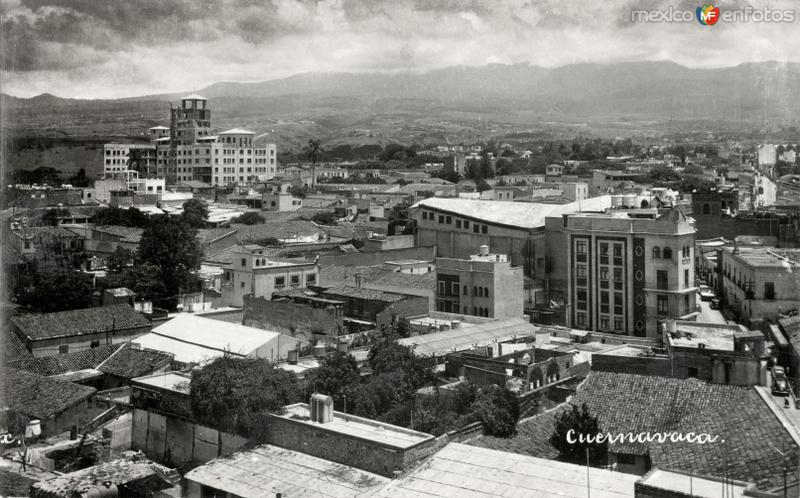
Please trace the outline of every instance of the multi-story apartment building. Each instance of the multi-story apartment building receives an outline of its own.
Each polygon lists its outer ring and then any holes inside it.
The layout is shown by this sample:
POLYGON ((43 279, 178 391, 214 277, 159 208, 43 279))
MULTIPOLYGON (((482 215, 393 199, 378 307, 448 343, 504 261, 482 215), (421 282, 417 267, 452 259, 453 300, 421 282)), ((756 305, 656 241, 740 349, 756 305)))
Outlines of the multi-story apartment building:
POLYGON ((190 95, 181 99, 181 107, 171 109, 169 127, 157 126, 149 129, 151 144, 104 144, 104 171, 106 175, 134 169, 143 177, 164 177, 168 183, 194 180, 213 185, 243 184, 271 179, 276 175, 276 145, 268 143, 259 143, 258 138, 254 132, 238 128, 216 133, 211 129, 211 111, 205 98, 198 95, 190 95))
POLYGON ((244 296, 249 295, 271 299, 274 291, 297 288, 305 288, 309 285, 317 285, 319 281, 319 267, 317 261, 297 259, 279 259, 269 258, 263 254, 263 249, 256 249, 252 250, 242 247, 231 264, 225 268, 222 280, 222 300, 225 306, 243 307, 244 296))
POLYGON ((638 336, 658 337, 658 320, 670 318, 688 319, 696 313, 694 266, 694 225, 676 208, 667 214, 659 215, 656 210, 610 210, 604 213, 577 213, 546 218, 547 260, 546 288, 552 300, 564 308, 563 321, 573 328, 638 336))
POLYGON ((523 314, 523 267, 512 267, 505 254, 490 254, 488 246, 482 245, 477 255, 471 255, 468 259, 436 258, 437 281, 436 296, 436 311, 456 313, 501 319, 521 318, 523 314))
POLYGON ((717 265, 719 288, 724 306, 736 313, 741 320, 752 327, 757 326, 759 320, 768 320, 775 323, 780 314, 800 309, 800 249, 780 249, 769 247, 743 247, 737 246, 719 248, 717 258, 717 265))

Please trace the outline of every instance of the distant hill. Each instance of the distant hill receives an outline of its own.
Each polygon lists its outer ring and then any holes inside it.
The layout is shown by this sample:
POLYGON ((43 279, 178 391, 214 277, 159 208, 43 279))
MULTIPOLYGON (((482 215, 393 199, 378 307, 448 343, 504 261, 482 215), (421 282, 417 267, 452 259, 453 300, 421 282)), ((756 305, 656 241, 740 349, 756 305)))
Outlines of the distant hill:
POLYGON ((258 131, 274 132, 276 139, 293 146, 303 142, 309 134, 332 140, 378 143, 393 140, 417 141, 450 138, 468 140, 486 136, 504 126, 510 131, 537 132, 542 123, 570 126, 626 127, 628 123, 639 123, 638 130, 647 130, 652 123, 731 122, 749 126, 798 124, 800 113, 800 63, 763 62, 716 69, 689 68, 670 62, 634 62, 610 64, 574 64, 550 69, 526 64, 447 68, 421 73, 307 73, 276 80, 252 83, 219 82, 197 91, 111 100, 83 100, 63 99, 45 94, 27 100, 3 95, 0 104, 7 112, 6 125, 30 134, 31 130, 64 128, 70 135, 111 133, 130 134, 132 129, 167 123, 169 103, 188 93, 199 93, 211 99, 214 126, 249 126, 258 131))

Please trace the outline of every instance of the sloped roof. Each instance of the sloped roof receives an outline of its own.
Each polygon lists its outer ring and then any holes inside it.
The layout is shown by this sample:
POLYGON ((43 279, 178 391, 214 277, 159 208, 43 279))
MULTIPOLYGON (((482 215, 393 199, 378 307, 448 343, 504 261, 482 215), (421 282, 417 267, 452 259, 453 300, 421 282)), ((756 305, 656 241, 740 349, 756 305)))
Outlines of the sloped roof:
POLYGON ((57 414, 83 401, 95 393, 96 389, 70 382, 57 380, 32 373, 10 368, 1 369, 4 397, 3 403, 13 410, 35 418, 46 419, 52 415, 57 414))
POLYGON ((172 471, 166 467, 148 460, 132 460, 118 459, 59 476, 45 481, 41 481, 33 485, 39 496, 73 496, 77 493, 81 496, 88 496, 89 489, 107 482, 120 486, 127 484, 126 491, 136 495, 147 496, 156 491, 172 487, 171 479, 172 471))
POLYGON ((144 327, 149 327, 150 323, 144 316, 136 311, 129 304, 117 304, 115 305, 58 312, 53 313, 20 315, 12 318, 12 322, 24 336, 32 340, 48 339, 58 337, 65 337, 144 327))
POLYGON ((136 243, 140 242, 144 229, 142 228, 112 225, 95 225, 92 229, 111 234, 120 237, 121 241, 136 243))
POLYGON ((606 195, 591 198, 581 201, 562 204, 555 204, 536 202, 519 202, 497 201, 434 197, 423 200, 414 205, 412 209, 423 207, 449 213, 458 216, 463 216, 490 223, 527 229, 542 228, 545 223, 545 218, 582 211, 600 211, 611 206, 611 196, 606 195))
POLYGON ((339 286, 332 287, 323 292, 324 296, 345 297, 391 303, 398 302, 408 297, 407 295, 376 290, 371 289, 359 288, 352 286, 339 286))
POLYGON ((269 445, 261 445, 254 448, 216 459, 192 470, 185 475, 187 480, 213 487, 244 498, 259 498, 265 496, 273 496, 277 493, 287 496, 313 496, 337 498, 347 496, 359 496, 364 495, 389 482, 388 478, 374 474, 352 467, 291 450, 269 445))
MULTIPOLYGON (((557 461, 513 454, 456 443, 450 443, 433 455, 421 465, 397 479, 393 480, 376 495, 381 497, 402 496, 454 497, 468 496, 473 498, 488 497, 519 497, 526 496, 539 497, 554 496, 581 498, 587 496, 586 467, 557 461)), ((590 472, 589 493, 593 498, 620 498, 634 496, 634 486, 639 476, 602 469, 592 468, 590 472)))
POLYGON ((462 326, 458 328, 445 331, 426 334, 400 339, 401 344, 415 347, 415 354, 422 356, 441 356, 449 353, 483 346, 516 338, 535 336, 536 327, 521 318, 509 319, 489 322, 473 326, 462 326))
POLYGON ((45 376, 51 376, 88 369, 94 368, 105 360, 121 347, 121 344, 111 344, 76 352, 52 356, 40 357, 32 357, 25 359, 15 361, 8 364, 11 367, 45 376))
POLYGON ((189 314, 180 314, 133 341, 145 348, 174 354, 175 360, 184 363, 200 363, 206 360, 227 353, 246 357, 265 344, 280 336, 280 333, 189 314))
POLYGON ((237 239, 241 242, 250 242, 267 238, 286 239, 301 237, 317 236, 322 233, 325 233, 323 229, 309 221, 303 220, 288 220, 290 221, 270 222, 253 225, 231 224, 231 227, 237 231, 237 239))
MULTIPOLYGON (((695 444, 686 442, 610 443, 610 450, 623 453, 644 454, 649 452, 654 467, 714 476, 726 475, 733 479, 755 482, 760 489, 768 489, 782 485, 782 457, 774 448, 785 448, 789 453, 789 468, 798 468, 800 450, 780 422, 754 388, 709 383, 695 379, 685 379, 606 372, 591 372, 571 402, 577 404, 586 403, 591 413, 598 417, 602 431, 614 434, 631 432, 635 434, 651 432, 706 433, 719 438, 717 443, 695 444)), ((537 416, 520 423, 519 434, 505 441, 495 438, 491 447, 512 452, 525 452, 535 444, 546 448, 540 451, 551 452, 555 450, 543 436, 532 440, 527 425, 550 425, 556 411, 537 416)), ((489 446, 480 438, 469 443, 489 446)))
POLYGON ((355 274, 361 275, 362 282, 377 285, 404 288, 425 289, 434 290, 436 283, 436 272, 430 272, 421 275, 397 272, 379 267, 360 267, 356 269, 337 265, 332 265, 320 269, 320 285, 355 285, 355 274))
POLYGON ((197 94, 191 94, 181 98, 181 100, 207 100, 206 98, 197 94))
POLYGON ((239 128, 235 128, 222 132, 218 133, 218 135, 237 134, 249 134, 254 135, 255 133, 251 131, 239 128))
POLYGON ((171 362, 174 356, 166 352, 149 349, 141 349, 137 347, 131 347, 131 343, 126 343, 124 346, 111 355, 104 361, 98 364, 96 368, 101 372, 123 378, 130 379, 143 376, 151 373, 157 369, 163 367, 171 362))
POLYGON ((787 339, 795 350, 796 352, 800 352, 800 316, 795 316, 791 317, 781 318, 778 321, 781 328, 786 336, 787 339))

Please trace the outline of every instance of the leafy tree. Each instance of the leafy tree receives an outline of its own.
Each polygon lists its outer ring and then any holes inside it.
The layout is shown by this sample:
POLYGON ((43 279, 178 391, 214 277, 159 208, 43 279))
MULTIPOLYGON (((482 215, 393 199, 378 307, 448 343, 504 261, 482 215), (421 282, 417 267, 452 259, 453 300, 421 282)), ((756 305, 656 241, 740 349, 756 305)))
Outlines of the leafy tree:
MULTIPOLYGON (((159 268, 165 288, 169 296, 176 297, 182 289, 188 288, 192 276, 191 272, 199 268, 203 255, 200 245, 196 238, 197 232, 182 218, 172 218, 166 215, 156 217, 153 222, 143 233, 141 238, 137 256, 140 262, 149 263, 159 268)), ((172 310, 176 303, 172 300, 161 304, 172 310)))
POLYGON ((240 216, 232 219, 230 223, 249 225, 253 225, 265 223, 265 218, 256 212, 252 211, 248 211, 240 216))
POLYGON ((109 271, 117 273, 126 268, 133 258, 133 253, 127 249, 119 245, 114 252, 108 258, 107 264, 109 271))
POLYGON ((60 218, 68 217, 70 214, 69 210, 59 207, 48 209, 41 217, 41 224, 44 226, 58 226, 60 222, 60 218))
POLYGON ((349 354, 337 351, 321 360, 320 366, 311 373, 307 379, 307 384, 311 392, 319 392, 333 397, 336 407, 343 410, 344 401, 343 396, 347 395, 352 389, 361 383, 361 378, 356 360, 349 354))
POLYGON ((92 277, 84 273, 60 268, 38 270, 29 266, 25 271, 14 276, 13 288, 14 302, 32 311, 39 312, 50 312, 63 311, 88 307, 93 286, 92 277))
POLYGON ((311 217, 311 221, 312 221, 320 225, 333 226, 338 225, 338 220, 333 212, 318 212, 311 217))
POLYGON ((688 175, 703 175, 704 171, 702 167, 695 165, 690 165, 683 169, 683 174, 688 175))
POLYGON ((519 415, 519 405, 517 395, 506 388, 495 385, 491 385, 479 390, 471 409, 476 419, 481 420, 484 424, 486 433, 498 437, 510 437, 516 433, 516 426, 519 415))
POLYGON ((87 177, 85 169, 81 168, 76 174, 69 177, 67 181, 70 184, 76 187, 89 187, 94 184, 91 179, 87 177))
POLYGON ((437 436, 464 426, 477 420, 472 410, 472 406, 475 401, 478 391, 472 383, 464 382, 457 386, 453 393, 435 387, 433 395, 419 396, 413 411, 413 429, 432 434, 437 436))
POLYGON ((487 191, 492 189, 491 185, 488 184, 485 180, 481 179, 479 179, 476 183, 476 190, 479 192, 487 191))
POLYGON ((250 437, 260 424, 258 415, 265 412, 274 413, 282 413, 284 406, 299 401, 302 394, 294 373, 280 369, 265 359, 243 359, 226 355, 215 360, 201 369, 193 371, 190 387, 190 393, 192 412, 199 422, 212 427, 234 432, 244 437, 250 437))
POLYGON ((206 202, 202 200, 193 198, 186 201, 183 205, 183 211, 180 217, 184 220, 193 228, 204 228, 207 224, 207 220, 209 213, 208 206, 206 202))
POLYGON ((318 139, 310 139, 307 145, 304 149, 304 154, 307 159, 311 161, 312 165, 312 188, 316 186, 316 163, 322 159, 324 155, 324 151, 321 146, 321 141, 318 139))
POLYGON ((452 169, 447 168, 443 168, 432 173, 432 177, 439 178, 448 181, 452 183, 457 183, 462 178, 459 174, 452 169))
POLYGON ((108 274, 102 283, 104 288, 114 288, 125 287, 136 293, 137 300, 163 302, 168 295, 166 288, 161 277, 161 269, 154 265, 148 263, 145 263, 125 268, 117 273, 112 273, 108 274))
POLYGON ((589 462, 593 465, 601 465, 605 463, 608 450, 608 442, 596 443, 579 442, 578 435, 593 436, 600 434, 600 425, 596 416, 591 415, 585 403, 580 406, 573 404, 570 409, 564 411, 557 417, 554 432, 550 438, 550 442, 558 451, 562 460, 575 463, 585 463, 587 448, 589 456, 589 462))
POLYGON ((405 235, 414 233, 414 226, 409 213, 410 203, 405 202, 394 205, 388 214, 388 235, 398 235, 397 231, 397 227, 403 227, 401 234, 405 235))
POLYGON ((269 237, 261 239, 257 239, 250 241, 254 244, 266 247, 279 247, 283 245, 280 240, 274 237, 269 237))
POLYGON ((148 216, 137 208, 133 207, 126 209, 115 207, 108 207, 110 208, 98 209, 91 221, 97 225, 113 225, 144 228, 150 225, 150 220, 148 216))
POLYGON ((295 197, 300 198, 305 198, 309 190, 307 187, 303 186, 298 186, 294 185, 289 188, 289 193, 295 197))

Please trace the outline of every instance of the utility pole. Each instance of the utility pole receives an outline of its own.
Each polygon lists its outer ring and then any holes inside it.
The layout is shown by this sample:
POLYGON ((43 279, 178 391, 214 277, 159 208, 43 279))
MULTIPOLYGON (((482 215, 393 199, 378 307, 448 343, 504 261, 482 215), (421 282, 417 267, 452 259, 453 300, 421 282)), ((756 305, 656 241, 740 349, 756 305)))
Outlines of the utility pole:
POLYGON ((589 455, 589 450, 588 445, 585 449, 586 456, 587 476, 587 498, 590 498, 591 494, 590 487, 590 476, 589 455))

